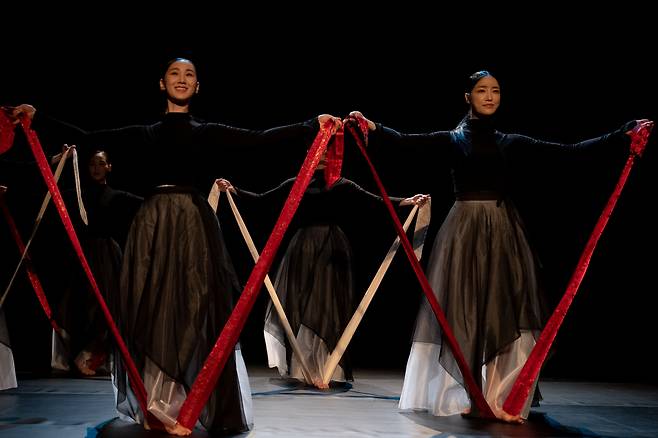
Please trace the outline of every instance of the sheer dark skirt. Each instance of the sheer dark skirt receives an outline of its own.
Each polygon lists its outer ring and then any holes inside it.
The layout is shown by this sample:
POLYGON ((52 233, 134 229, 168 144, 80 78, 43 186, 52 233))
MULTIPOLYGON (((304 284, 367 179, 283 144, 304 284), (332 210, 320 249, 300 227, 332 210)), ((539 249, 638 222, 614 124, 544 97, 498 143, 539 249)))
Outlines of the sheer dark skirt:
MULTIPOLYGON (((104 368, 110 351, 108 326, 98 301, 91 289, 88 279, 81 268, 75 270, 57 308, 57 321, 65 332, 63 338, 54 333, 53 354, 52 362, 54 367, 66 369, 75 368, 74 361, 78 355, 83 352, 96 364, 92 368, 104 368)), ((107 303, 113 302, 118 295, 122 258, 122 252, 117 242, 109 237, 86 237, 82 243, 83 250, 100 291, 107 303)))
MULTIPOLYGON (((539 287, 537 261, 527 241, 521 221, 514 207, 508 202, 486 201, 456 201, 437 234, 428 265, 428 279, 477 382, 481 382, 481 368, 520 336, 522 330, 537 331, 542 329, 546 319, 546 309, 543 296, 539 287)), ((414 342, 442 344, 442 332, 427 300, 424 298, 416 323, 414 342)), ((450 348, 441 348, 439 363, 454 379, 463 384, 463 379, 450 348)))
MULTIPOLYGON (((329 354, 333 351, 353 312, 352 250, 346 236, 337 225, 317 225, 299 229, 292 238, 277 272, 275 283, 276 290, 294 333, 300 338, 300 331, 302 327, 321 339, 324 346, 313 343, 314 348, 326 348, 329 354)), ((287 370, 291 369, 292 350, 288 343, 278 315, 270 302, 266 314, 265 331, 286 347, 287 363, 287 370)), ((324 363, 321 359, 326 355, 322 352, 306 352, 312 374, 320 378, 324 363)), ((342 369, 346 380, 352 380, 352 370, 346 353, 339 364, 342 369)))
POLYGON ((17 383, 13 356, 10 344, 10 340, 3 309, 0 309, 0 390, 17 387, 17 383))
MULTIPOLYGON (((218 337, 232 309, 232 300, 239 290, 235 272, 225 246, 216 216, 206 201, 194 192, 178 188, 169 188, 147 199, 133 222, 127 241, 121 278, 121 297, 114 302, 114 314, 133 358, 145 381, 150 398, 157 404, 166 399, 166 406, 148 406, 153 412, 166 411, 175 419, 182 401, 181 396, 171 401, 164 395, 151 394, 171 390, 172 386, 187 393, 218 337), (169 386, 161 384, 157 379, 164 379, 169 386)), ((200 419, 204 427, 212 432, 231 433, 247 430, 248 426, 236 369, 235 356, 230 356, 200 419)), ((141 421, 143 417, 127 383, 125 370, 121 361, 115 361, 115 376, 118 393, 117 405, 121 412, 141 421)))

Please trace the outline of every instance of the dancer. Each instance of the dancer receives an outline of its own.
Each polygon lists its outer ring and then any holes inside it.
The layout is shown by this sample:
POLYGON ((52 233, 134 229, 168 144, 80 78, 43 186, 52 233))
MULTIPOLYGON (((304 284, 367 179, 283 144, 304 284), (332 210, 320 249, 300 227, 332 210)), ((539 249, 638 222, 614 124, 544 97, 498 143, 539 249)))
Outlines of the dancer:
MULTIPOLYGON (((144 199, 129 192, 113 189, 107 182, 108 176, 112 170, 112 163, 106 151, 99 150, 94 152, 88 163, 89 177, 82 189, 82 197, 88 219, 88 226, 78 220, 74 222, 84 251, 92 271, 106 302, 115 303, 118 299, 123 248, 130 224, 144 199)), ((107 372, 110 349, 109 332, 98 302, 89 289, 88 282, 81 269, 73 269, 72 277, 61 299, 57 319, 64 331, 62 338, 53 331, 53 355, 52 364, 54 368, 68 370, 73 363, 79 372, 87 376, 95 375, 97 367, 107 372)), ((71 195, 70 210, 74 209, 78 199, 71 195)))
MULTIPOLYGON (((303 374, 299 359, 292 352, 279 317, 270 301, 266 311, 264 333, 269 367, 277 367, 281 376, 292 378, 325 390, 329 385, 323 383, 322 374, 326 362, 346 327, 354 311, 354 292, 352 239, 344 231, 356 215, 363 215, 373 211, 380 211, 382 216, 386 215, 382 198, 365 190, 349 179, 340 178, 328 187, 324 177, 325 157, 323 156, 298 208, 290 228, 292 236, 277 269, 275 288, 310 372, 310 380, 303 374)), ((261 204, 259 211, 277 210, 289 192, 296 178, 291 178, 272 190, 261 194, 257 194, 233 187, 229 181, 222 179, 218 180, 219 189, 236 191, 242 203, 261 204)), ((345 353, 331 378, 332 382, 347 382, 353 379, 349 355, 345 353)), ((428 196, 419 194, 409 198, 390 198, 401 206, 422 205, 429 200, 428 196)))
MULTIPOLYGON (((509 196, 510 191, 508 167, 513 157, 522 151, 581 150, 592 148, 616 148, 621 152, 630 145, 629 132, 638 124, 653 124, 647 120, 631 121, 609 134, 575 144, 551 143, 515 134, 505 134, 496 130, 493 117, 500 105, 501 89, 497 79, 487 71, 479 71, 470 76, 465 91, 468 113, 454 130, 420 134, 402 134, 368 120, 371 148, 380 151, 427 147, 451 168, 456 201, 444 221, 434 242, 427 269, 428 279, 477 383, 496 416, 507 422, 522 422, 528 415, 533 394, 518 417, 505 412, 502 407, 514 381, 535 343, 535 338, 543 328, 547 315, 538 277, 537 259, 529 244, 520 218, 509 196)), ((403 409, 425 409, 437 416, 470 412, 472 406, 464 387, 462 376, 451 351, 443 347, 442 332, 427 300, 423 300, 418 316, 399 406, 403 409)), ((363 117, 359 112, 352 112, 352 117, 363 117)))
MULTIPOLYGON (((262 148, 284 147, 305 149, 318 131, 319 124, 335 117, 324 114, 307 122, 263 131, 242 129, 201 121, 190 114, 191 101, 200 88, 195 65, 190 59, 176 58, 167 63, 159 84, 166 97, 166 114, 156 124, 90 132, 80 130, 67 142, 80 146, 101 145, 113 156, 114 162, 130 163, 139 170, 140 184, 148 189, 148 196, 133 221, 125 247, 118 301, 110 306, 116 311, 114 316, 147 388, 147 409, 162 422, 169 434, 189 435, 192 431, 177 423, 176 418, 185 397, 232 310, 232 300, 241 290, 216 217, 203 195, 216 175, 229 167, 231 152, 251 153, 262 148)), ((240 352, 236 350, 235 355, 228 360, 199 421, 212 433, 238 433, 247 430, 252 423, 250 393, 246 371, 240 352)), ((118 392, 117 406, 120 412, 148 425, 129 386, 121 361, 115 361, 114 377, 118 392)), ((12 112, 13 116, 35 116, 34 107, 19 104, 12 112)))

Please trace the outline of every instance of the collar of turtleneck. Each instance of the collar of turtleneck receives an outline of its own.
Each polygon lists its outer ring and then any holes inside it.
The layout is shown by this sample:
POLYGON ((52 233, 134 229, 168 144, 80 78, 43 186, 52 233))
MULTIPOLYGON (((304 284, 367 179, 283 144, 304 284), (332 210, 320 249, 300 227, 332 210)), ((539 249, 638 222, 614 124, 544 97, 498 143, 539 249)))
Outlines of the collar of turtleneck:
POLYGON ((485 118, 476 118, 478 119, 473 118, 467 119, 465 124, 467 129, 473 132, 491 132, 495 131, 495 127, 493 119, 490 117, 485 118))
POLYGON ((166 120, 186 120, 191 118, 192 117, 190 113, 188 112, 168 112, 163 115, 163 119, 166 120))

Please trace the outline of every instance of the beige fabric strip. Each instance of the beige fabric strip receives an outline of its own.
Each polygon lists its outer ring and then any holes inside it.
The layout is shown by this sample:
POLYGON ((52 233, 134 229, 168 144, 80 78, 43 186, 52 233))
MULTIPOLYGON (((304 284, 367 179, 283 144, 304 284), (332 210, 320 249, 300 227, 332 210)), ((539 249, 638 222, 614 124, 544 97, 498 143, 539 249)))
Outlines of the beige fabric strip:
MULTIPOLYGON (((38 214, 35 221, 31 235, 25 245, 25 248, 13 274, 0 300, 0 307, 1 309, 6 298, 25 259, 31 244, 39 227, 39 226, 51 199, 51 195, 49 191, 47 191, 38 214)), ((59 161, 54 174, 54 178, 55 182, 58 182, 62 172, 65 163, 72 148, 67 148, 64 152, 54 157, 54 159, 59 161)))
MULTIPOLYGON (((376 292, 395 255, 400 244, 400 237, 398 236, 391 246, 383 261, 366 291, 358 307, 345 329, 335 348, 326 362, 323 373, 323 383, 328 384, 339 362, 342 357, 376 292)), ((409 214, 403 226, 405 233, 418 211, 419 212, 414 233, 414 251, 417 258, 420 259, 425 236, 430 217, 430 205, 429 202, 419 208, 416 204, 409 214)))
MULTIPOLYGON (((285 330, 286 335, 299 362, 308 384, 313 384, 312 375, 309 370, 308 366, 304 359, 304 355, 297 341, 294 333, 268 274, 266 276, 264 282, 273 303, 275 309, 285 330)), ((245 224, 229 191, 227 191, 227 197, 232 211, 234 215, 244 239, 255 262, 259 260, 259 254, 245 224)), ((208 198, 209 203, 216 212, 218 208, 219 198, 221 193, 217 185, 214 183, 208 198)))
POLYGON ((88 225, 87 213, 82 200, 81 191, 78 156, 77 151, 75 147, 73 147, 73 162, 74 176, 76 191, 77 198, 79 209, 80 216, 85 225, 88 225))

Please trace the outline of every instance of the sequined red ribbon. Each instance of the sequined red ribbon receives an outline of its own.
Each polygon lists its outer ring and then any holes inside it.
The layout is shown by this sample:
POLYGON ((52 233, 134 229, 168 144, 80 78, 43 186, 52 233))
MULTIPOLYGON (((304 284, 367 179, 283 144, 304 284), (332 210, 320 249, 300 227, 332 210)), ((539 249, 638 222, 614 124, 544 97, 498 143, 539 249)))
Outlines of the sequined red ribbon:
MULTIPOLYGON (((59 334, 61 334, 61 329, 53 318, 52 311, 47 300, 46 296, 39 279, 32 266, 29 254, 26 254, 25 259, 26 263, 24 265, 30 282, 37 296, 38 300, 52 327, 59 334)), ((0 207, 9 226, 12 236, 18 247, 20 254, 22 254, 25 250, 25 245, 20 235, 14 220, 4 200, 4 196, 0 193, 0 207)))
POLYGON ((9 150, 13 144, 14 138, 14 126, 5 113, 4 109, 0 109, 0 154, 1 154, 9 150))
POLYGON ((326 186, 330 187, 340 178, 343 158, 344 150, 344 132, 342 127, 340 127, 332 138, 332 139, 327 149, 325 169, 324 174, 326 186))
POLYGON ((101 307, 103 314, 116 341, 125 363, 133 391, 145 416, 149 416, 149 424, 156 427, 160 423, 149 415, 146 406, 146 391, 142 380, 114 321, 111 315, 90 268, 72 224, 59 190, 49 166, 36 132, 30 128, 30 120, 23 116, 21 123, 40 171, 51 194, 54 203, 61 218, 67 233, 95 295, 101 307))
POLYGON ((403 247, 422 288, 443 331, 444 337, 451 349, 464 379, 466 387, 478 410, 480 416, 487 418, 496 418, 474 379, 471 371, 467 364, 455 337, 424 273, 414 253, 413 248, 406 235, 388 195, 374 166, 370 160, 365 148, 367 141, 368 126, 366 121, 359 118, 356 118, 360 133, 354 127, 354 118, 350 118, 346 122, 347 127, 353 135, 357 144, 369 167, 390 214, 403 247))
POLYGON ((234 351, 235 345, 252 308, 281 241, 309 184, 315 170, 325 150, 330 139, 335 133, 337 129, 335 122, 331 121, 322 125, 306 157, 280 215, 258 261, 254 267, 248 279, 242 294, 190 390, 182 406, 177 419, 179 424, 189 429, 193 428, 197 421, 201 412, 214 388, 228 358, 234 351))
POLYGON ((631 132, 631 151, 614 190, 598 220, 568 284, 566 291, 547 323, 516 380, 503 406, 504 411, 512 415, 517 415, 521 412, 558 331, 574 298, 589 265, 592 254, 614 208, 624 186, 636 158, 642 154, 649 136, 650 128, 640 126, 631 132))

